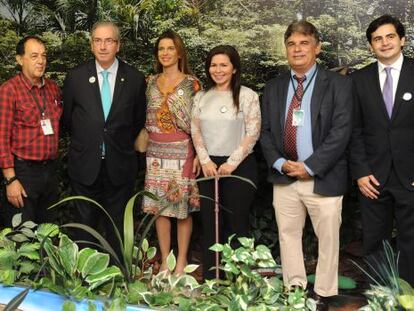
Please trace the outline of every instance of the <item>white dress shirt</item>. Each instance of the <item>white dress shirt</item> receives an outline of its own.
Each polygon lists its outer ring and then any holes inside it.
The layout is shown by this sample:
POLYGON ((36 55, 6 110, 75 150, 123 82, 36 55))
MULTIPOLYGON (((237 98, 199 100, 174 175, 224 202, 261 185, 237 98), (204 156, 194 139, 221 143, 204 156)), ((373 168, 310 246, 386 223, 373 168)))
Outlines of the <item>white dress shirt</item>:
POLYGON ((386 65, 378 61, 378 67, 379 77, 381 90, 382 92, 385 83, 386 77, 386 73, 385 68, 387 67, 391 67, 391 73, 393 81, 393 93, 394 103, 395 101, 395 97, 399 79, 400 73, 402 68, 403 60, 403 54, 401 53, 399 57, 394 63, 390 65, 386 65))
MULTIPOLYGON (((115 86, 117 71, 119 66, 119 62, 117 58, 115 58, 115 60, 111 66, 107 69, 108 73, 108 78, 111 90, 111 98, 113 101, 113 97, 115 86)), ((105 70, 101 67, 97 61, 96 62, 96 67, 99 85, 100 90, 101 89, 103 80, 103 76, 102 76, 101 72, 105 70)))

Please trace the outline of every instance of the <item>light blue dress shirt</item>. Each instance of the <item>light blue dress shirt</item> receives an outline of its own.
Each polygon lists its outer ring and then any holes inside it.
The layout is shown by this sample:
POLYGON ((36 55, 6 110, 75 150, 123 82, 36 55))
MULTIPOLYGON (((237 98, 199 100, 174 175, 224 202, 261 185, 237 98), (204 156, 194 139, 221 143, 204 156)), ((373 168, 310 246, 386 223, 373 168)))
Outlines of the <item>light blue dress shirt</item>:
MULTIPOLYGON (((311 100, 316 78, 317 72, 312 80, 312 77, 317 69, 316 63, 305 75, 306 79, 303 84, 304 91, 306 90, 303 96, 301 104, 301 108, 304 112, 304 122, 303 126, 297 126, 297 147, 298 161, 303 162, 313 153, 311 118, 311 100)), ((286 101, 285 121, 293 97, 298 84, 296 79, 293 77, 296 73, 291 69, 291 79, 288 87, 288 91, 286 101)), ((282 174, 282 167, 287 159, 283 158, 278 158, 272 166, 282 174)), ((309 175, 314 176, 313 172, 305 163, 305 168, 309 175)))

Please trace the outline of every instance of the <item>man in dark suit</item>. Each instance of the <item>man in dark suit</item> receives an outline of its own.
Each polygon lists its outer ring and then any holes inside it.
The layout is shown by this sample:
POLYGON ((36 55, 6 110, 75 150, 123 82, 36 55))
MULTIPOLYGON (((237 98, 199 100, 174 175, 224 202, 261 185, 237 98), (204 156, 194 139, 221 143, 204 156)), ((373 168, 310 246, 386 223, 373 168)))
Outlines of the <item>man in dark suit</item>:
POLYGON ((383 249, 382 240, 389 240, 393 232, 394 216, 397 229, 397 246, 400 253, 399 262, 400 276, 414 286, 414 266, 412 262, 414 255, 414 103, 414 60, 403 56, 402 51, 405 41, 405 30, 400 21, 390 15, 384 15, 371 22, 366 33, 371 50, 379 60, 352 74, 355 90, 354 125, 351 144, 351 168, 353 177, 357 182, 360 192, 360 201, 363 226, 363 242, 366 255, 379 255, 383 249))
POLYGON ((273 201, 278 228, 284 284, 288 287, 297 286, 306 288, 307 281, 302 248, 302 235, 307 213, 309 214, 319 243, 319 253, 314 290, 321 300, 337 294, 339 247, 339 231, 341 220, 342 197, 347 187, 347 164, 344 152, 351 133, 352 98, 351 83, 348 78, 326 70, 316 64, 316 58, 320 51, 319 35, 317 30, 310 22, 300 21, 289 25, 284 36, 286 50, 290 71, 269 81, 265 87, 262 105, 262 123, 261 146, 270 170, 268 180, 274 184, 273 201))
MULTIPOLYGON (((116 57, 120 47, 120 39, 118 26, 110 22, 98 22, 93 26, 91 34, 91 48, 95 59, 77 67, 69 72, 65 80, 63 93, 64 107, 63 120, 71 135, 68 170, 74 195, 83 195, 98 201, 106 210, 113 219, 119 231, 123 232, 123 215, 125 205, 133 193, 134 184, 137 173, 137 155, 134 149, 134 141, 140 129, 144 126, 146 109, 145 88, 145 80, 142 74, 116 57)), ((107 219, 98 209, 89 203, 76 202, 81 222, 96 228, 99 217, 107 219)), ((106 221, 105 227, 107 238, 113 246, 118 244, 110 222, 106 221)))

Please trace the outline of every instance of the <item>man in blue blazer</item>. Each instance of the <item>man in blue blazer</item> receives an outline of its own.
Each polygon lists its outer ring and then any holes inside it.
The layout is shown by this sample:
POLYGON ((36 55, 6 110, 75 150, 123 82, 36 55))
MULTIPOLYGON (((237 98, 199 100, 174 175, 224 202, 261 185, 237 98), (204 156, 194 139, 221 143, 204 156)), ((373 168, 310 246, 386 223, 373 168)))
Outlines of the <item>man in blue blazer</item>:
POLYGON ((345 152, 351 132, 352 100, 352 83, 347 77, 328 71, 317 65, 316 60, 321 48, 317 29, 310 22, 300 21, 289 25, 285 33, 285 45, 290 71, 269 81, 265 87, 262 105, 262 123, 261 146, 269 168, 269 181, 273 183, 273 202, 278 228, 284 284, 288 287, 299 286, 306 289, 307 281, 302 248, 302 236, 306 215, 309 214, 319 243, 319 253, 314 290, 317 295, 324 297, 336 296, 338 292, 339 231, 341 220, 342 197, 347 187, 347 164, 345 152))
MULTIPOLYGON (((134 141, 145 122, 146 105, 144 76, 133 67, 116 58, 117 53, 120 47, 120 38, 118 26, 110 22, 98 22, 93 26, 91 34, 91 49, 96 59, 90 61, 75 68, 68 73, 64 85, 63 98, 64 104, 63 121, 71 134, 68 168, 73 194, 86 196, 101 203, 113 219, 118 229, 123 232, 123 214, 125 205, 133 193, 134 185, 137 174, 137 155, 134 149, 134 141)), ((99 218, 106 218, 98 209, 89 203, 76 202, 80 217, 79 221, 96 228, 99 218)), ((110 222, 106 221, 104 226, 107 237, 113 246, 118 244, 110 222)))
POLYGON ((412 262, 414 255, 414 100, 414 60, 403 56, 402 51, 405 41, 405 29, 400 21, 389 15, 384 15, 371 22, 366 32, 371 51, 376 55, 377 61, 352 74, 355 92, 354 124, 351 145, 351 168, 353 177, 357 182, 360 191, 359 195, 362 219, 364 249, 366 254, 378 257, 383 251, 382 240, 390 240, 395 222, 397 230, 397 246, 399 253, 399 268, 400 276, 414 286, 414 266, 412 262))

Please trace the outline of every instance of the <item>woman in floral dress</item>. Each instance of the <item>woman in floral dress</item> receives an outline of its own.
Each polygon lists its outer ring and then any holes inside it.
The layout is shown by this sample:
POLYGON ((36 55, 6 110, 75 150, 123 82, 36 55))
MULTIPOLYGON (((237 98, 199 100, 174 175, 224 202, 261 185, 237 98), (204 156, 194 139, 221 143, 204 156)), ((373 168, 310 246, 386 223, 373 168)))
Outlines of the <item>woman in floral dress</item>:
POLYGON ((154 52, 157 74, 149 77, 147 88, 147 114, 146 129, 149 135, 149 141, 146 153, 146 165, 145 190, 157 195, 161 200, 157 201, 145 197, 143 203, 143 210, 148 213, 156 213, 165 206, 156 222, 156 227, 162 261, 160 271, 167 269, 166 259, 170 251, 171 239, 171 223, 170 218, 177 218, 178 255, 175 273, 181 274, 187 263, 187 255, 192 229, 192 218, 190 213, 199 209, 198 189, 194 179, 198 175, 199 167, 190 136, 191 113, 194 94, 201 88, 198 79, 191 75, 183 42, 179 35, 170 30, 163 33, 156 42, 154 52))

